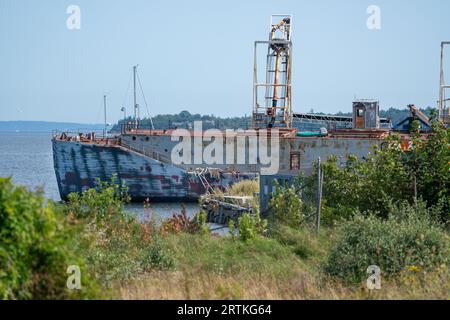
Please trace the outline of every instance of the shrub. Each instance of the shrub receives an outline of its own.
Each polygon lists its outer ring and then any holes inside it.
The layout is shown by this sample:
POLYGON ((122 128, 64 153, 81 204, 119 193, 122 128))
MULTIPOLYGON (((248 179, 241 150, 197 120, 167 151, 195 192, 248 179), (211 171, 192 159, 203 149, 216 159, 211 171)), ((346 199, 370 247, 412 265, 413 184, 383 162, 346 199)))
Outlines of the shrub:
POLYGON ((82 297, 95 296, 95 281, 91 280, 86 272, 84 260, 77 251, 78 246, 77 239, 77 226, 71 225, 57 205, 44 199, 41 192, 32 192, 22 187, 14 186, 10 179, 0 178, 0 299, 64 299, 74 297, 82 297), (69 291, 66 287, 67 276, 66 271, 69 265, 78 265, 82 272, 82 290, 69 291))
POLYGON ((132 219, 120 215, 112 219, 104 219, 101 224, 94 225, 92 230, 88 232, 91 236, 86 254, 87 260, 92 271, 104 287, 110 287, 111 281, 115 280, 124 281, 136 279, 140 277, 146 272, 152 270, 164 270, 172 268, 174 264, 170 251, 166 249, 163 237, 160 235, 159 230, 152 222, 144 223, 139 223, 132 219))
POLYGON ((235 223, 233 219, 230 219, 228 223, 228 233, 230 237, 230 238, 234 240, 236 237, 236 232, 235 223))
POLYGON ((238 218, 239 239, 245 242, 255 239, 258 236, 266 233, 267 229, 267 220, 261 219, 260 215, 258 211, 253 215, 248 214, 250 213, 244 212, 242 216, 238 218))
POLYGON ((450 166, 450 128, 444 128, 442 123, 434 119, 431 122, 432 129, 424 141, 420 136, 412 135, 412 140, 413 150, 408 154, 407 161, 410 172, 416 176, 417 190, 419 196, 430 206, 438 204, 442 205, 440 216, 441 221, 446 222, 450 222, 450 176, 449 172, 450 166))
MULTIPOLYGON (((413 204, 415 200, 415 190, 417 190, 417 196, 426 202, 428 207, 440 204, 442 209, 440 213, 441 222, 449 222, 450 202, 449 192, 450 186, 449 163, 450 159, 450 129, 446 129, 438 122, 433 120, 431 125, 432 129, 425 138, 417 134, 412 134, 411 146, 410 150, 404 151, 401 147, 400 137, 395 134, 390 135, 381 149, 377 148, 363 160, 353 156, 348 156, 344 164, 335 156, 331 156, 322 164, 323 180, 323 205, 326 220, 339 217, 348 218, 356 211, 364 212, 370 211, 380 217, 388 217, 387 203, 393 202, 407 201, 413 204)), ((306 198, 313 198, 317 189, 317 170, 313 170, 311 175, 305 179, 304 184, 306 198)))
POLYGON ((419 203, 416 209, 407 204, 398 205, 389 208, 389 216, 386 220, 378 218, 368 213, 364 215, 358 214, 351 220, 344 223, 339 232, 335 243, 330 252, 324 267, 328 274, 339 277, 350 282, 358 282, 367 277, 366 270, 371 265, 376 265, 380 267, 383 275, 396 275, 407 268, 416 267, 426 270, 431 270, 449 262, 449 240, 447 234, 430 218, 430 214, 423 203, 419 203))
POLYGON ((206 212, 202 210, 197 214, 194 217, 190 218, 187 216, 186 209, 184 205, 182 205, 182 209, 180 214, 173 213, 172 217, 164 221, 161 227, 161 231, 163 234, 172 233, 178 233, 182 232, 193 233, 197 233, 199 232, 205 234, 209 233, 209 229, 206 223, 206 212))
POLYGON ((277 186, 275 192, 271 198, 269 205, 271 217, 274 223, 279 223, 287 225, 294 227, 298 227, 302 223, 303 217, 303 203, 301 199, 298 191, 295 186, 283 188, 277 186))
POLYGON ((209 226, 207 224, 207 215, 205 211, 203 210, 202 209, 199 213, 194 216, 194 219, 197 223, 199 230, 200 233, 205 234, 209 234, 210 232, 209 226))
POLYGON ((122 212, 124 204, 130 200, 126 186, 116 183, 117 176, 113 175, 110 181, 102 181, 97 178, 97 188, 92 188, 80 193, 73 193, 69 194, 67 208, 68 212, 73 214, 78 218, 85 218, 94 219, 100 221, 110 215, 123 213, 122 212))
POLYGON ((78 218, 85 226, 83 241, 84 251, 90 269, 103 286, 109 288, 112 280, 130 280, 138 278, 144 273, 150 270, 163 270, 172 268, 174 264, 171 254, 165 247, 164 240, 160 233, 160 228, 152 221, 145 223, 139 223, 135 218, 128 215, 123 211, 124 202, 128 200, 126 188, 115 183, 114 176, 110 182, 98 182, 99 187, 95 189, 90 189, 80 194, 70 194, 66 210, 71 215, 78 218))
POLYGON ((166 245, 162 237, 155 233, 153 236, 151 245, 148 250, 143 250, 144 256, 141 258, 142 262, 142 271, 159 270, 169 270, 175 268, 175 262, 171 252, 166 247, 166 245))

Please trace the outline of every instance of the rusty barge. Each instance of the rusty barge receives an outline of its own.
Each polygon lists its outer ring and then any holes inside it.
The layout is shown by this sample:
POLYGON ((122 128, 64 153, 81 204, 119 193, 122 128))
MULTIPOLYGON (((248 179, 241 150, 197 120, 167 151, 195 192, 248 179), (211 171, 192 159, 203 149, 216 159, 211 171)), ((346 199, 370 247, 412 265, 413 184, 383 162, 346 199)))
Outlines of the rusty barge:
MULTIPOLYGON (((269 41, 256 41, 254 48, 253 118, 251 130, 240 130, 219 142, 217 132, 204 132, 200 130, 155 130, 151 128, 142 128, 139 123, 139 106, 134 98, 134 118, 123 125, 119 135, 98 137, 93 133, 85 134, 55 133, 52 140, 55 171, 61 198, 66 199, 69 194, 96 187, 96 179, 108 180, 115 174, 119 182, 125 184, 132 199, 137 202, 147 198, 153 201, 182 201, 196 200, 199 196, 216 188, 225 188, 243 179, 255 179, 268 165, 261 160, 260 146, 255 146, 254 142, 265 137, 270 140, 267 154, 277 161, 276 172, 309 172, 314 161, 319 157, 325 158, 332 154, 343 158, 350 154, 365 158, 374 145, 381 146, 390 129, 380 127, 379 105, 377 101, 361 100, 353 103, 353 116, 350 120, 350 127, 338 127, 343 119, 325 119, 329 126, 317 132, 301 132, 294 122, 291 104, 291 35, 292 17, 288 15, 274 15, 270 24, 269 41), (266 64, 263 74, 264 81, 259 81, 260 76, 257 61, 257 52, 262 44, 267 51, 266 64), (195 147, 206 148, 215 143, 214 161, 195 156, 195 147), (189 142, 189 150, 179 151, 180 140, 189 142), (174 155, 179 155, 193 161, 175 162, 174 155), (272 139, 276 132, 278 139, 276 148, 272 139), (223 154, 217 155, 217 149, 223 150, 223 154), (174 139, 175 134, 179 139, 174 139)), ((314 116, 306 116, 310 121, 314 116)))

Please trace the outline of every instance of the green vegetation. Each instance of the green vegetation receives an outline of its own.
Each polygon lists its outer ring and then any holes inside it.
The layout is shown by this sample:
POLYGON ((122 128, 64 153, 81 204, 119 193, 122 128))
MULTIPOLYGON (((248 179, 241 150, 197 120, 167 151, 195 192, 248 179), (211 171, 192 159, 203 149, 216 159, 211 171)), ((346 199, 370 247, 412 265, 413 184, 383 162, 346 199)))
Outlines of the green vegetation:
POLYGON ((145 223, 140 223, 134 218, 127 216, 124 212, 123 207, 128 198, 125 187, 115 183, 116 179, 113 176, 110 182, 104 182, 98 181, 98 188, 88 190, 80 194, 70 194, 66 208, 67 214, 76 218, 84 225, 84 253, 89 267, 88 271, 105 287, 109 288, 114 280, 124 281, 138 278, 150 270, 162 270, 171 269, 175 263, 164 246, 159 230, 153 222, 145 223))
MULTIPOLYGON (((400 138, 396 135, 391 135, 380 151, 376 149, 364 159, 358 159, 352 155, 348 157, 344 166, 340 166, 335 156, 330 157, 321 167, 324 174, 323 187, 323 207, 325 219, 324 223, 331 223, 337 219, 350 217, 356 210, 360 212, 371 212, 382 218, 387 218, 389 211, 389 203, 408 201, 411 205, 421 199, 426 203, 427 207, 435 207, 433 211, 439 214, 441 222, 448 223, 450 215, 450 148, 450 130, 442 128, 438 121, 432 121, 432 130, 427 137, 423 138, 416 134, 412 134, 411 148, 408 152, 401 149, 400 138)), ((305 194, 306 200, 315 198, 317 175, 315 169, 312 175, 304 180, 305 194)))
POLYGON ((254 194, 259 192, 259 179, 254 179, 256 180, 244 180, 234 184, 227 190, 227 194, 233 196, 253 196, 254 194))
POLYGON ((384 276, 394 277, 409 269, 428 271, 444 271, 449 262, 450 253, 448 236, 430 217, 422 202, 416 209, 406 204, 399 207, 392 207, 388 219, 380 219, 373 215, 357 215, 343 225, 338 232, 335 245, 331 249, 325 267, 326 272, 331 275, 337 276, 347 281, 358 283, 367 278, 367 266, 375 265, 381 268, 384 276))
MULTIPOLYGON (((98 182, 98 188, 88 190, 81 194, 72 194, 66 204, 56 204, 43 198, 41 193, 14 186, 9 179, 0 179, 0 297, 4 299, 137 298, 154 299, 372 299, 376 298, 419 299, 450 299, 450 274, 448 270, 450 248, 449 227, 449 132, 434 121, 432 131, 425 139, 414 132, 411 150, 403 152, 397 136, 392 136, 381 150, 376 150, 363 161, 350 156, 342 166, 334 156, 322 164, 323 178, 322 224, 320 235, 314 229, 317 182, 317 176, 299 177, 293 186, 279 186, 271 199, 269 216, 260 217, 256 207, 253 215, 245 214, 240 217, 236 226, 230 222, 230 236, 221 237, 213 234, 207 228, 205 211, 189 218, 184 209, 159 225, 154 222, 139 222, 123 209, 128 199, 126 187, 115 184, 114 176, 110 182, 98 182), (382 273, 382 290, 366 290, 367 269, 371 265, 380 266, 382 273), (81 290, 67 290, 67 266, 78 265, 81 271, 81 290)), ((253 195, 257 190, 257 181, 235 185, 228 193, 243 196, 253 195)))
POLYGON ((238 218, 239 234, 239 239, 245 242, 253 240, 259 236, 267 233, 267 224, 268 226, 267 220, 261 219, 260 215, 258 211, 255 212, 253 216, 245 212, 241 217, 238 218))
POLYGON ((86 289, 81 291, 70 291, 66 289, 67 269, 69 265, 77 265, 81 268, 85 268, 85 262, 80 252, 79 241, 80 228, 64 215, 62 208, 51 202, 44 199, 41 192, 31 192, 22 187, 13 186, 10 179, 0 178, 0 299, 51 299, 84 298, 95 296, 98 289, 88 276, 83 278, 81 285, 86 289))
POLYGON ((449 299, 450 277, 447 269, 440 266, 432 270, 425 270, 411 265, 397 277, 385 277, 383 272, 382 290, 369 292, 365 287, 365 280, 361 285, 344 282, 335 277, 331 277, 322 269, 328 260, 328 256, 336 237, 333 230, 326 229, 319 237, 307 227, 299 229, 281 225, 269 236, 258 236, 250 241, 242 241, 238 238, 227 238, 187 233, 169 234, 164 238, 175 260, 175 269, 161 272, 151 272, 141 279, 118 283, 117 290, 122 298, 141 299, 356 299, 383 299, 387 298, 406 299, 449 299))
MULTIPOLYGON (((445 129, 436 121, 432 121, 432 130, 427 137, 422 137, 416 131, 411 133, 412 140, 410 149, 406 151, 401 149, 399 136, 391 135, 381 150, 376 150, 365 159, 349 156, 343 166, 338 163, 337 157, 331 156, 322 166, 323 175, 322 224, 332 231, 333 243, 329 248, 325 261, 321 262, 323 272, 347 283, 359 283, 367 277, 366 268, 371 265, 378 265, 386 277, 399 277, 409 269, 440 273, 448 267, 450 249, 448 227, 450 208, 449 190, 450 186, 450 140, 449 129, 445 129)), ((294 185, 290 187, 278 188, 270 202, 270 212, 274 222, 272 235, 285 241, 283 233, 289 233, 290 229, 307 228, 315 224, 315 210, 317 187, 317 174, 313 173, 310 177, 299 177, 294 185)), ((308 248, 299 247, 300 256, 309 256, 308 248)))
POLYGON ((282 224, 294 227, 300 227, 303 219, 304 207, 303 201, 301 200, 300 193, 296 186, 282 188, 278 185, 273 196, 270 201, 271 214, 271 218, 275 224, 282 224))
POLYGON ((127 198, 125 188, 114 184, 114 176, 111 182, 99 182, 99 188, 88 190, 80 195, 72 194, 67 205, 58 205, 43 198, 41 192, 31 192, 22 187, 15 187, 9 179, 0 178, 0 296, 4 299, 56 299, 109 297, 112 293, 106 290, 111 288, 115 281, 123 281, 138 278, 150 270, 166 270, 174 267, 174 261, 166 248, 158 228, 152 223, 142 224, 124 214, 123 205, 127 198), (69 266, 79 266, 81 273, 81 290, 69 290, 66 285, 69 275, 65 272, 69 266))
MULTIPOLYGON (((202 126, 204 130, 213 128, 222 129, 247 129, 251 119, 250 117, 233 117, 223 118, 212 115, 208 115, 192 114, 188 111, 182 111, 178 114, 162 114, 154 116, 152 120, 155 129, 159 129, 180 128, 187 129, 192 125, 194 121, 202 121, 202 126)), ((151 128, 151 123, 149 118, 145 118, 140 121, 141 126, 151 128)), ((112 129, 113 130, 119 131, 124 120, 120 120, 112 129)), ((128 121, 132 120, 130 117, 128 121)))
POLYGON ((91 188, 81 194, 77 193, 71 193, 68 198, 67 209, 69 213, 73 214, 78 218, 93 220, 99 222, 111 216, 118 216, 123 210, 124 204, 130 200, 125 186, 117 184, 115 175, 113 176, 110 182, 97 180, 98 189, 91 188))

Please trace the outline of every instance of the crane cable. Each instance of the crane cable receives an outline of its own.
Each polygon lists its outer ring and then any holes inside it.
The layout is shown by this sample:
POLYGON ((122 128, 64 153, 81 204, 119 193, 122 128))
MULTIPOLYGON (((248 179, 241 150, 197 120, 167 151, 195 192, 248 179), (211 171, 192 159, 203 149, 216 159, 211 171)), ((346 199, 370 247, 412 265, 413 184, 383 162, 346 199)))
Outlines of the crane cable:
POLYGON ((130 74, 128 83, 124 99, 123 100, 122 107, 125 107, 125 104, 128 97, 130 87, 132 78, 132 75, 130 74))
POLYGON ((136 70, 137 77, 139 85, 144 101, 146 108, 147 114, 151 124, 152 130, 154 130, 154 126, 153 124, 152 117, 150 115, 147 102, 146 99, 141 83, 140 77, 139 76, 139 72, 136 70))

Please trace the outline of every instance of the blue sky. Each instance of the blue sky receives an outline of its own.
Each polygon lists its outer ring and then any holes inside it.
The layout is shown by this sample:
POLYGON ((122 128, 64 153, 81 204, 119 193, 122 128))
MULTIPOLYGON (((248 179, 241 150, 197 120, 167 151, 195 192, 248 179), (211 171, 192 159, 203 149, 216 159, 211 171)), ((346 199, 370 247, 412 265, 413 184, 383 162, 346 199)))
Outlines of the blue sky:
POLYGON ((179 112, 185 110, 195 113, 229 116, 250 114, 252 106, 252 77, 253 41, 267 39, 269 18, 272 13, 293 13, 293 109, 298 112, 306 112, 312 109, 323 112, 350 111, 353 98, 378 98, 382 107, 404 107, 411 102, 421 106, 435 106, 438 95, 440 41, 450 40, 450 1, 364 0, 329 0, 307 1, 269 0, 188 1, 124 0, 42 0, 0 0, 0 120, 39 120, 85 122, 102 122, 102 97, 106 92, 109 103, 108 122, 114 122, 121 117, 120 108, 124 102, 131 112, 131 94, 125 100, 132 64, 139 64, 140 75, 151 114, 179 112), (81 30, 71 30, 66 28, 67 8, 72 3, 81 8, 81 30), (374 4, 381 8, 381 30, 369 30, 366 25, 368 6, 374 4))

